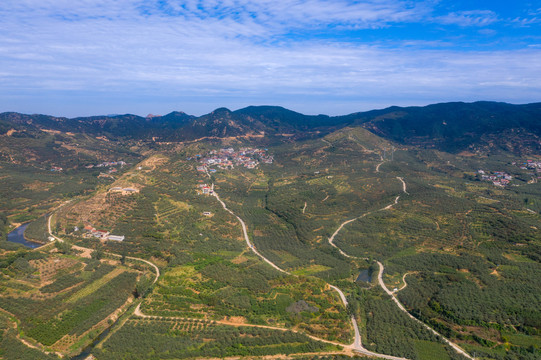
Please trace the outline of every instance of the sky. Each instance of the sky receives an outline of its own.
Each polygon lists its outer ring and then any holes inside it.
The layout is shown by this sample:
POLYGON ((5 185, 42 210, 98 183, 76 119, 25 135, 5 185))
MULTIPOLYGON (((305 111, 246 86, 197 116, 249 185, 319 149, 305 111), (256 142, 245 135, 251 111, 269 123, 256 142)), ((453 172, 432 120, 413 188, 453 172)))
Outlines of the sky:
POLYGON ((0 112, 12 111, 70 117, 105 114, 165 114, 176 110, 199 116, 222 106, 233 110, 250 105, 277 105, 308 114, 338 115, 396 105, 403 106, 423 105, 440 102, 489 100, 521 104, 541 101, 541 0, 416 1, 392 0, 349 1, 344 0, 45 0, 1 0, 0 5, 0 112))

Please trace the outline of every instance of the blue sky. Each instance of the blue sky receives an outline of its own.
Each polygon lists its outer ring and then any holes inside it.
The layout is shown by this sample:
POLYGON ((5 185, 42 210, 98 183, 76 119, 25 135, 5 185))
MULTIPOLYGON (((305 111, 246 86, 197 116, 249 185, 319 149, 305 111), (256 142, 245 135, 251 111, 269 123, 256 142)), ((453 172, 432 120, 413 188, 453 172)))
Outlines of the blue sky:
POLYGON ((541 1, 446 1, 442 0, 412 1, 388 0, 353 1, 339 0, 206 0, 3 0, 0 4, 0 112, 44 113, 59 116, 78 116, 115 113, 164 114, 174 110, 200 115, 222 106, 236 109, 250 105, 278 105, 309 114, 342 114, 394 105, 423 105, 436 102, 489 100, 522 103, 541 101, 541 1))

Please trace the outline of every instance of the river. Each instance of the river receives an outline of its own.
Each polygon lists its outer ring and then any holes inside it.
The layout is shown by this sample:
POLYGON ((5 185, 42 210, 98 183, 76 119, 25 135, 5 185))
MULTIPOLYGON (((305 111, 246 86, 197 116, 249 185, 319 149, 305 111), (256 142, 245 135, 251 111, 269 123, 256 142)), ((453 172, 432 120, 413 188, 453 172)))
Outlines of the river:
POLYGON ((43 246, 43 244, 26 240, 24 236, 24 232, 30 223, 27 223, 20 226, 8 234, 7 239, 10 242, 21 244, 27 247, 32 249, 37 248, 41 246, 43 246))

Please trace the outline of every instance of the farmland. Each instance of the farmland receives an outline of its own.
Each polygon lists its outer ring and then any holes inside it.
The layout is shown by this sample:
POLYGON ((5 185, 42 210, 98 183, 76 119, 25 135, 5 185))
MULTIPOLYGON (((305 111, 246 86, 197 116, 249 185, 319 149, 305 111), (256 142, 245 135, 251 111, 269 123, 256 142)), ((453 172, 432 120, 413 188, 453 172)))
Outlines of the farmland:
POLYGON ((2 270, 0 305, 17 323, 18 332, 37 347, 48 351, 62 353, 75 353, 108 326, 108 322, 119 314, 133 298, 132 294, 137 280, 141 276, 140 272, 120 264, 112 265, 107 261, 103 262, 50 252, 57 249, 49 247, 44 251, 19 252, 16 259, 2 270))
MULTIPOLYGON (((46 358, 53 352, 73 355, 114 322, 110 335, 90 352, 99 359, 142 358, 260 357, 270 355, 340 356, 350 354, 354 336, 351 314, 360 328, 362 346, 369 351, 416 360, 465 358, 446 344, 441 335, 480 359, 539 359, 541 269, 540 264, 541 191, 538 183, 528 180, 525 170, 510 165, 514 158, 503 155, 480 158, 450 154, 428 149, 395 148, 389 156, 390 143, 364 130, 338 131, 321 139, 266 144, 274 160, 272 164, 260 163, 254 170, 242 167, 212 172, 198 171, 198 156, 226 146, 219 141, 157 146, 142 161, 122 170, 114 179, 85 182, 86 190, 49 199, 44 192, 44 207, 35 206, 31 217, 23 217, 24 205, 1 221, 32 220, 27 235, 38 240, 46 235, 46 212, 54 206, 52 228, 66 243, 30 252, 7 245, 3 251, 0 306, 5 312, 3 341, 16 342, 22 337, 46 358), (514 186, 502 187, 477 179, 476 168, 496 173, 501 170, 514 176, 514 186), (125 237, 124 242, 99 240, 81 230, 87 224, 125 237), (383 281, 416 320, 407 316, 377 282, 377 260, 384 265, 383 281), (143 258, 158 266, 161 274, 155 285, 150 267, 129 257, 143 258), (235 215, 225 210, 215 197, 203 194, 202 188, 213 189, 235 215), (111 187, 133 187, 139 190, 129 195, 112 192, 111 187), (84 257, 73 250, 65 251, 70 243, 90 249, 84 257), (355 281, 360 271, 368 270, 373 281, 355 281), (249 246, 245 240, 237 215, 246 224, 249 246), (333 285, 344 291, 348 303, 345 307, 333 285), (282 272, 268 265, 262 257, 276 265, 282 272), (441 334, 436 336, 424 324, 441 334), (328 240, 336 232, 332 245, 328 240)), ((58 174, 39 174, 50 183, 58 174)))

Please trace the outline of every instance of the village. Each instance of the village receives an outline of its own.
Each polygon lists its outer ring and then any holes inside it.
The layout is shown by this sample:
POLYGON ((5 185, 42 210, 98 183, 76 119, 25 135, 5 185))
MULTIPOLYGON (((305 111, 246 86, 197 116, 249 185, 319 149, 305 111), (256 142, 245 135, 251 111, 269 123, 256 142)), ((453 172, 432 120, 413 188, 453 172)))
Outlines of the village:
POLYGON ((508 186, 513 178, 512 176, 502 171, 498 171, 490 172, 482 170, 478 170, 478 173, 481 178, 481 180, 486 181, 492 182, 495 186, 503 187, 508 186))
MULTIPOLYGON (((234 169, 235 166, 239 167, 243 166, 248 169, 253 169, 257 167, 260 162, 267 164, 272 164, 274 160, 273 156, 268 154, 266 149, 262 149, 243 147, 237 151, 233 148, 223 148, 219 150, 212 150, 206 156, 196 155, 196 157, 202 165, 197 167, 197 170, 201 172, 215 172, 219 169, 226 170, 234 169)), ((188 160, 192 160, 191 156, 188 160)))

